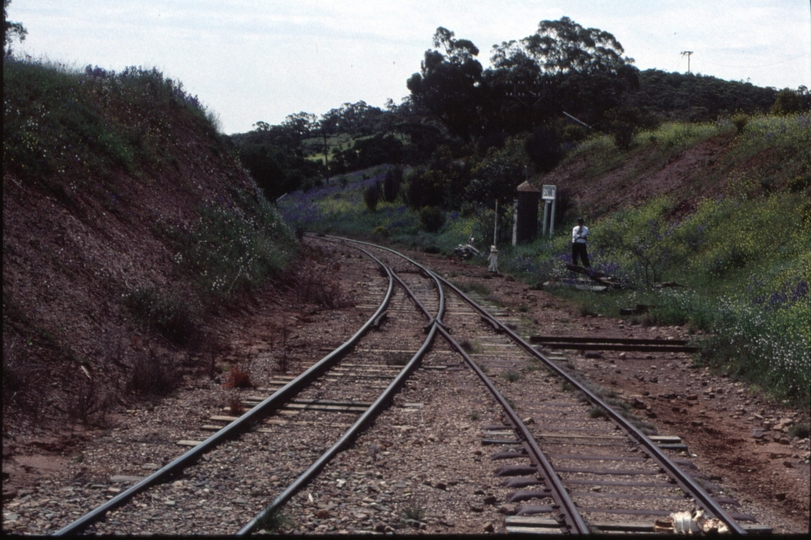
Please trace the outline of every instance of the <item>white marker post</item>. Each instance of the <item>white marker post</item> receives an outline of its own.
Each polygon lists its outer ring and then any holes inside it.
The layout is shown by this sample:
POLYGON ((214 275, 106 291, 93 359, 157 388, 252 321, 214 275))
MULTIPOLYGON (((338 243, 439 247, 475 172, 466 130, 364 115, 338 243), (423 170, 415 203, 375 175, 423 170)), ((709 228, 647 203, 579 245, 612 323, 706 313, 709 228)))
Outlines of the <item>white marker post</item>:
POLYGON ((495 209, 494 230, 493 245, 497 247, 498 220, 498 215, 499 203, 498 199, 495 199, 495 209))
POLYGON ((513 202, 513 218, 512 241, 512 246, 517 246, 518 217, 518 199, 516 198, 513 202))
POLYGON ((543 234, 546 235, 548 209, 551 202, 551 219, 549 219, 549 238, 552 238, 554 231, 555 208, 556 196, 556 185, 542 185, 542 200, 544 200, 544 213, 543 234))

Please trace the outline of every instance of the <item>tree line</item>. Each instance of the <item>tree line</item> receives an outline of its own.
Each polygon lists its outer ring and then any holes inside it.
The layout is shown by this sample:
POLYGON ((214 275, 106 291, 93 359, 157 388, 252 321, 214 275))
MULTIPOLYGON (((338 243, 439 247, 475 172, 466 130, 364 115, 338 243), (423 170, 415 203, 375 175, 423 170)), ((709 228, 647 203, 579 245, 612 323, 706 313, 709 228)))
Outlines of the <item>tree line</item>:
POLYGON ((654 69, 639 71, 614 35, 596 28, 585 28, 566 16, 557 21, 542 20, 532 35, 493 46, 488 69, 483 68, 476 45, 439 26, 416 72, 405 82, 410 94, 398 105, 390 100, 383 109, 362 102, 346 103, 319 116, 304 112, 291 114, 279 126, 257 121, 253 131, 232 136, 242 160, 269 198, 274 199, 290 191, 316 185, 336 175, 385 163, 412 167, 404 197, 412 207, 436 206, 460 210, 466 202, 483 203, 498 197, 512 196, 515 187, 532 173, 548 171, 555 167, 566 151, 594 133, 609 133, 620 148, 628 148, 636 131, 653 128, 663 121, 712 121, 719 117, 772 111, 787 113, 809 108, 811 97, 806 88, 778 90, 701 75, 669 73, 654 69))

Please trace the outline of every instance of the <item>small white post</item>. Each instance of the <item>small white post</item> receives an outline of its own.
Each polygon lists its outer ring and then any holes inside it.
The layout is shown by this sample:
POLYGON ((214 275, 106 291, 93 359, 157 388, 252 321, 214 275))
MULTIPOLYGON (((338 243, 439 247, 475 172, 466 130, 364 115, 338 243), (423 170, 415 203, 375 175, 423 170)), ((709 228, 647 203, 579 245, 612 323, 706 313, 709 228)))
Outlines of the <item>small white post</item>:
POLYGON ((517 246, 517 235, 518 213, 518 199, 514 199, 513 216, 512 242, 512 246, 517 246))
POLYGON ((495 211, 494 226, 494 230, 493 245, 496 246, 497 244, 498 222, 498 215, 499 203, 497 198, 495 201, 495 211))

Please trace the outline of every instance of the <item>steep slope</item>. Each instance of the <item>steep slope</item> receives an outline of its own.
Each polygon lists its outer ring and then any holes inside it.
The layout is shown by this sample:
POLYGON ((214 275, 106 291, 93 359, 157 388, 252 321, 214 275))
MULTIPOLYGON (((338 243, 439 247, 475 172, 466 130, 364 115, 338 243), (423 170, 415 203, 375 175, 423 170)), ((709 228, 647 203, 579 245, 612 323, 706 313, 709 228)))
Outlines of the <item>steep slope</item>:
POLYGON ((681 215, 691 212, 699 200, 731 195, 750 199, 780 192, 807 193, 811 176, 808 151, 805 147, 809 134, 808 115, 748 117, 741 115, 736 119, 704 124, 666 124, 654 131, 638 134, 629 150, 619 150, 608 137, 596 139, 580 148, 563 164, 541 179, 543 184, 557 184, 578 213, 589 213, 592 220, 620 209, 628 209, 664 196, 671 199, 681 215))
POLYGON ((66 420, 96 421, 114 400, 123 401, 130 395, 169 392, 181 368, 199 364, 201 342, 209 353, 216 348, 206 322, 211 312, 237 292, 255 287, 266 273, 282 268, 294 250, 292 238, 197 104, 181 87, 153 72, 75 74, 48 67, 11 62, 3 67, 5 83, 3 199, 3 428, 32 422, 41 427, 66 420))
POLYGON ((669 158, 653 160, 643 152, 621 162, 596 176, 587 169, 593 164, 586 154, 566 166, 555 170, 543 180, 544 183, 555 184, 568 191, 574 205, 583 212, 593 212, 592 218, 623 208, 628 208, 662 196, 670 196, 679 201, 685 210, 693 208, 697 200, 723 192, 730 174, 720 174, 718 158, 728 152, 733 138, 729 135, 721 135, 702 142, 669 158), (717 177, 715 182, 706 182, 707 177, 717 177))

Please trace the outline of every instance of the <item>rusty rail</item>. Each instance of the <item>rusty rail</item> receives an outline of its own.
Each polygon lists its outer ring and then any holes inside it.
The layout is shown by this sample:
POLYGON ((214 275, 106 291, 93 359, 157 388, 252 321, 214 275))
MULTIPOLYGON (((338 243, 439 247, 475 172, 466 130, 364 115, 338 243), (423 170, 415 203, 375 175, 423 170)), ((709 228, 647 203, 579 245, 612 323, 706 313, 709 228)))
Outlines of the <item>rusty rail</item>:
POLYGON ((711 517, 715 517, 725 523, 731 532, 742 535, 747 533, 698 483, 685 473, 672 461, 643 433, 598 396, 563 370, 510 329, 489 315, 490 314, 442 276, 437 276, 439 280, 450 288, 466 302, 483 316, 493 321, 500 327, 500 331, 506 334, 517 344, 529 353, 541 361, 549 368, 586 396, 592 404, 604 410, 612 421, 638 443, 642 448, 679 486, 686 493, 693 497, 711 517))
MULTIPOLYGON (((376 400, 347 431, 342 437, 304 472, 269 505, 258 514, 236 534, 240 536, 247 535, 261 527, 264 520, 284 504, 299 490, 315 477, 318 473, 336 454, 353 440, 390 402, 394 394, 399 390, 410 375, 420 364, 422 359, 432 345, 438 329, 443 331, 440 321, 445 309, 444 293, 438 280, 433 274, 428 273, 429 277, 435 281, 440 300, 437 316, 432 316, 409 287, 389 268, 363 248, 356 246, 352 246, 363 252, 383 266, 390 278, 397 282, 418 308, 429 320, 430 330, 422 346, 415 354, 399 374, 376 400)), ((346 240, 342 244, 347 245, 346 240)))
POLYGON ((201 443, 157 471, 90 512, 54 533, 55 536, 77 534, 93 523, 102 519, 110 511, 127 503, 132 497, 189 466, 207 452, 228 439, 241 433, 263 417, 279 407, 334 364, 345 354, 353 348, 357 343, 374 325, 375 321, 387 308, 392 296, 394 287, 394 279, 384 264, 367 252, 387 273, 389 282, 387 292, 381 304, 376 311, 358 331, 344 343, 275 393, 201 443))

